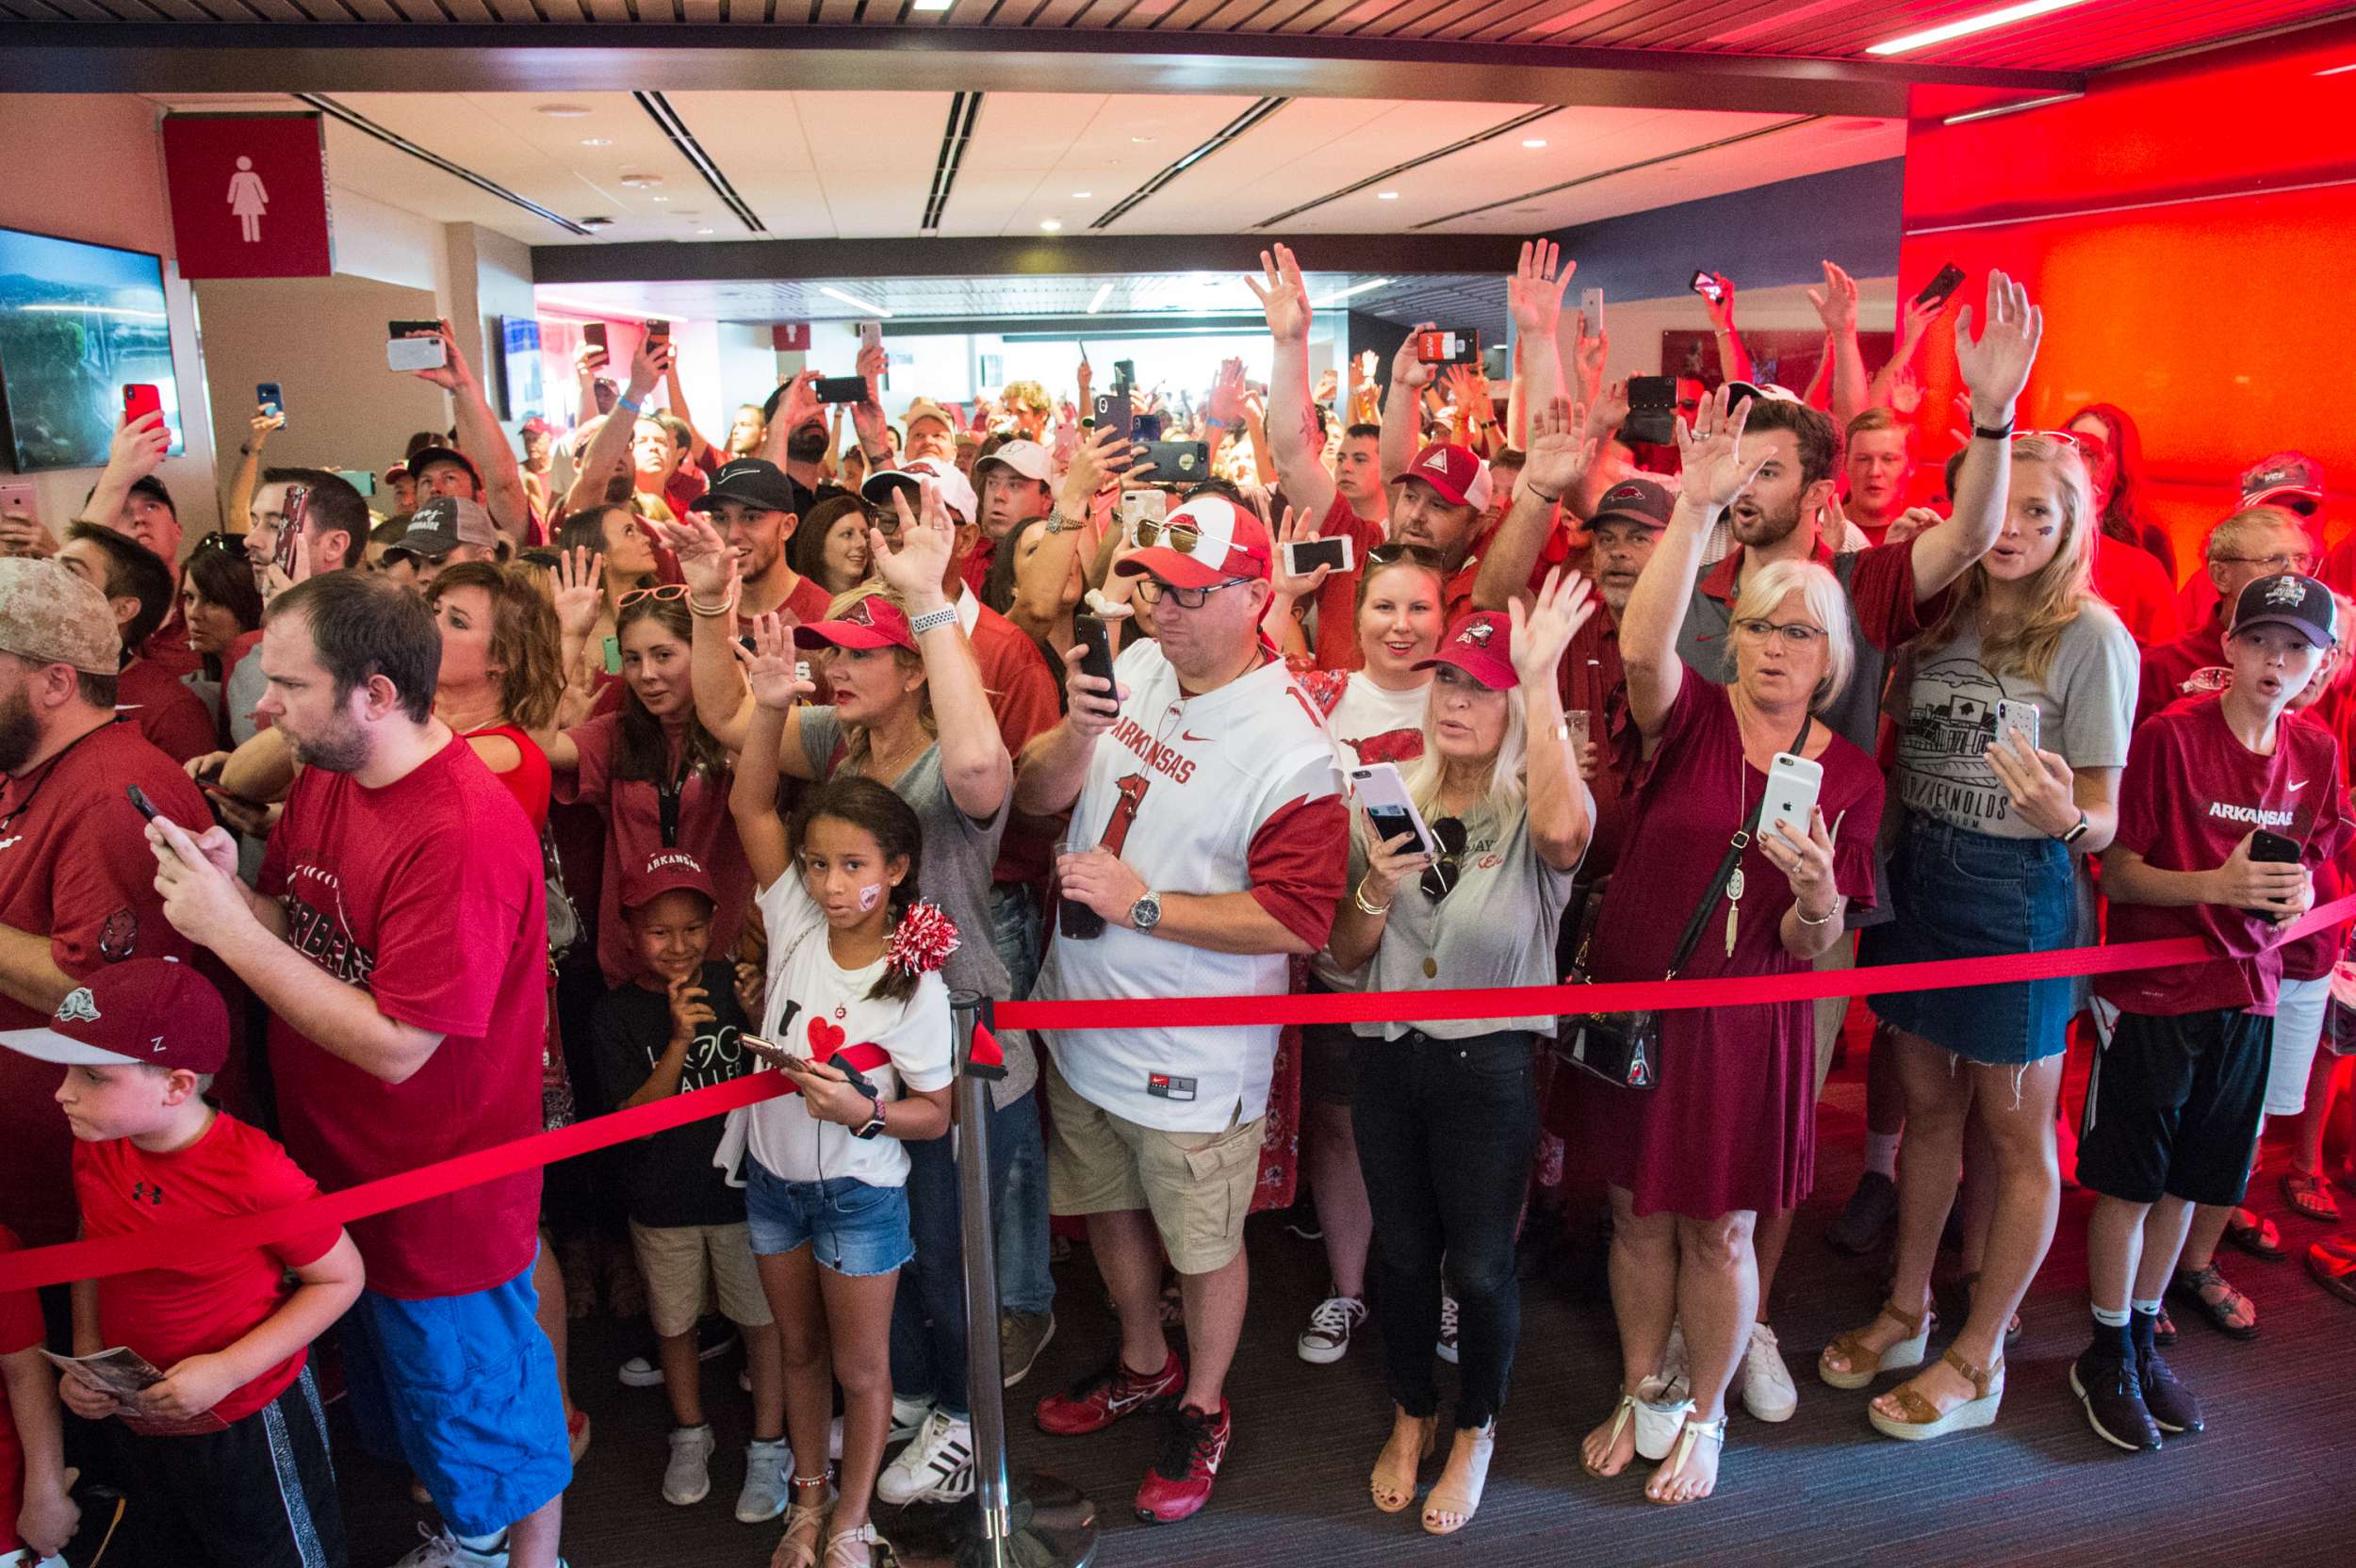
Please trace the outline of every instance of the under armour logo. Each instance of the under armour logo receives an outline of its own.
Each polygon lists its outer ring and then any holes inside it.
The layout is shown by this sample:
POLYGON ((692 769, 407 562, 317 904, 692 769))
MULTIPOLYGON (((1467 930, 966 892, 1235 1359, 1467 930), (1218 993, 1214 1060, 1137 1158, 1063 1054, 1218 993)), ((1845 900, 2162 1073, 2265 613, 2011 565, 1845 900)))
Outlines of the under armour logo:
POLYGON ((60 1004, 55 1015, 57 1021, 64 1022, 96 1022, 101 1017, 89 988, 81 987, 70 992, 60 1004))
POLYGON ((160 1206, 164 1195, 160 1185, 142 1180, 135 1183, 131 1190, 131 1195, 135 1201, 146 1201, 152 1206, 160 1206))

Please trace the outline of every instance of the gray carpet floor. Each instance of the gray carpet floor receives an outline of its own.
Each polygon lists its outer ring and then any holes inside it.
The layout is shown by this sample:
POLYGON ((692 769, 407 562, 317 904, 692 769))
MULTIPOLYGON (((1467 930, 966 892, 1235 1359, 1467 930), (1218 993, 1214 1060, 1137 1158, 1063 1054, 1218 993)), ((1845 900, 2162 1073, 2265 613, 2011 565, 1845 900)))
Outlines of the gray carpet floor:
MULTIPOLYGON (((1085 1246, 1058 1269, 1059 1331, 1029 1381, 1006 1397, 1013 1468, 1049 1471, 1087 1491, 1104 1519, 1099 1562, 1122 1568, 1206 1564, 2070 1564, 2074 1568, 2204 1561, 2282 1568, 2356 1561, 2355 1313, 2314 1285, 2297 1256, 2328 1229, 2289 1213, 2275 1185, 2279 1151, 2251 1190, 2253 1205, 2278 1220, 2294 1259, 2267 1264, 2227 1250, 2222 1266, 2259 1305, 2262 1337, 2235 1344, 2177 1307, 2182 1338, 2170 1360, 2208 1406, 2209 1430, 2140 1457, 2115 1451, 2092 1435, 2065 1382, 2066 1366, 2085 1342, 2083 1230, 2088 1195, 2067 1192, 2055 1247, 2026 1304, 2001 1421, 1990 1430, 1914 1446, 1883 1440, 1865 1422, 1866 1393, 1838 1394, 1814 1378, 1816 1351, 1874 1311, 1887 1265, 1839 1259, 1821 1239, 1858 1172, 1862 1086, 1852 1066, 1827 1090, 1817 1195, 1800 1217, 1772 1314, 1801 1392, 1797 1416, 1773 1428, 1736 1413, 1715 1496, 1674 1511, 1644 1500, 1644 1463, 1611 1483, 1585 1477, 1576 1459, 1581 1436, 1611 1410, 1618 1365, 1609 1304, 1576 1266, 1528 1282, 1519 1358, 1485 1503, 1461 1538, 1426 1538, 1414 1511, 1384 1517, 1367 1503, 1366 1476, 1389 1421, 1374 1330, 1332 1366, 1303 1364, 1292 1344, 1326 1282, 1321 1251, 1263 1215, 1250 1228, 1253 1304, 1230 1389, 1236 1435, 1209 1510, 1179 1527, 1135 1524, 1129 1501, 1155 1449, 1157 1428, 1143 1417, 1089 1439, 1048 1439, 1031 1424, 1032 1402, 1109 1354, 1109 1314, 1085 1246)), ((623 1389, 613 1376, 626 1336, 602 1314, 576 1326, 570 1377, 597 1432, 567 1501, 565 1552, 574 1568, 751 1567, 767 1562, 778 1528, 737 1525, 731 1509, 748 1413, 732 1358, 707 1368, 707 1392, 721 1444, 711 1498, 688 1510, 660 1499, 667 1417, 661 1389, 623 1389)), ((404 1472, 362 1457, 338 1426, 353 1568, 381 1568, 416 1542, 404 1472)))

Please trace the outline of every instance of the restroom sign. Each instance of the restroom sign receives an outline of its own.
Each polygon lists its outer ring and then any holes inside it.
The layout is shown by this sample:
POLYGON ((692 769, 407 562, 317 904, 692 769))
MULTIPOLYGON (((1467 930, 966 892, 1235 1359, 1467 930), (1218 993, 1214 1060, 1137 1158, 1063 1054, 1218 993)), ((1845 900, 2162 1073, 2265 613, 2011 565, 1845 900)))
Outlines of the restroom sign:
POLYGON ((322 116, 301 114, 173 114, 161 124, 168 189, 180 274, 188 279, 326 276, 334 271, 322 116))

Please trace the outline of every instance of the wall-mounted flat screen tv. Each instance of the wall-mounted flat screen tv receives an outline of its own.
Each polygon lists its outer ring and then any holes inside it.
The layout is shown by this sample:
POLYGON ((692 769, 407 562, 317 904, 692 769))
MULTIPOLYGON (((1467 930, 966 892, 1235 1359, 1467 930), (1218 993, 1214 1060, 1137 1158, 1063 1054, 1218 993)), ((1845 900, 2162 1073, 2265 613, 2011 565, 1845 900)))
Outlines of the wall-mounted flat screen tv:
POLYGON ((156 255, 0 228, 0 406, 16 471, 103 466, 124 405, 124 387, 142 384, 156 386, 176 454, 183 447, 161 262, 156 255))
POLYGON ((502 352, 502 417, 514 422, 542 417, 546 414, 542 374, 542 346, 539 321, 533 317, 499 317, 502 352))

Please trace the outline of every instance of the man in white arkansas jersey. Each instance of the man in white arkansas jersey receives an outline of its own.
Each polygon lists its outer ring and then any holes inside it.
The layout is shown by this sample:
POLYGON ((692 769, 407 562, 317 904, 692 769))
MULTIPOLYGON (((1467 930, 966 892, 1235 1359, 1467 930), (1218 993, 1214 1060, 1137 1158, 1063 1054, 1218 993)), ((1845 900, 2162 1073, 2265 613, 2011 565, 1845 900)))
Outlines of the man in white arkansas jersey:
MULTIPOLYGON (((1156 640, 1134 642, 1117 660, 1118 709, 1071 655, 1071 714, 1025 748, 1017 778, 1017 809, 1040 816, 1072 809, 1071 845, 1094 846, 1058 857, 1060 898, 1102 918, 1102 929, 1083 939, 1058 932, 1034 994, 1042 998, 1283 994, 1290 957, 1323 946, 1346 876, 1348 819, 1333 744, 1314 707, 1263 644, 1257 628, 1269 597, 1270 540, 1256 516, 1213 495, 1175 510, 1149 542, 1120 564, 1153 613, 1156 640)), ((1120 1352, 1102 1372, 1039 1404, 1039 1426, 1059 1435, 1097 1431, 1128 1413, 1175 1408, 1173 1432, 1136 1496, 1139 1516, 1163 1523, 1189 1517, 1206 1503, 1231 1432, 1222 1384, 1241 1330, 1249 1282, 1241 1232, 1253 1190, 1278 1030, 1273 1026, 1057 1032, 1048 1037, 1051 1209, 1087 1217, 1091 1246, 1121 1318, 1120 1352), (1181 1273, 1190 1369, 1170 1349, 1160 1319, 1160 1254, 1181 1273)))

